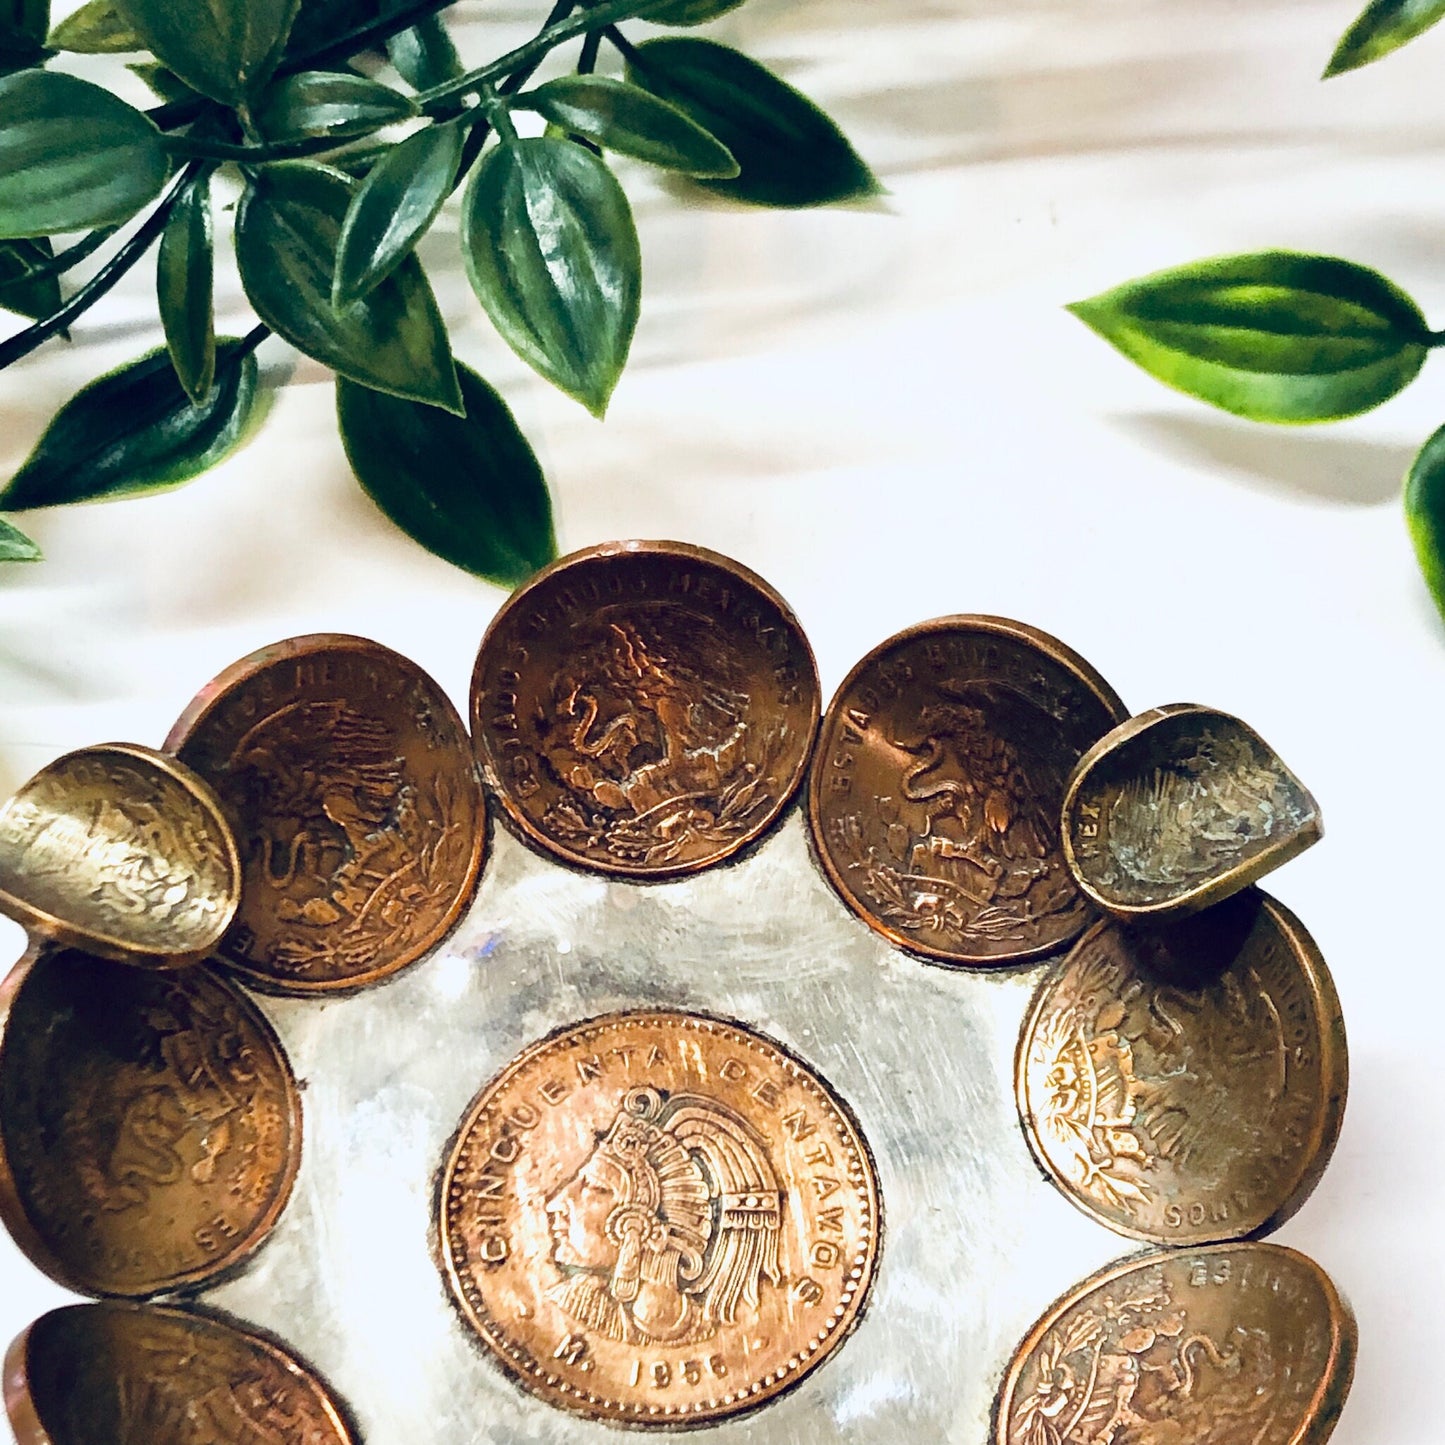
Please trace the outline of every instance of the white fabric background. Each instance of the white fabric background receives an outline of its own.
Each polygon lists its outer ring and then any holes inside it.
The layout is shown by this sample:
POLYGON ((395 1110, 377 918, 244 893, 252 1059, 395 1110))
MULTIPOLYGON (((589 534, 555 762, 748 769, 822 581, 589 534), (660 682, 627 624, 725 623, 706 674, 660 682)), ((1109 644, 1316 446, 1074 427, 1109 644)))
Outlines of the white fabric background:
MULTIPOLYGON (((1405 396, 1364 419, 1327 429, 1280 431, 1241 424, 1158 387, 1093 338, 1061 305, 1147 271, 1216 253, 1280 245, 1340 254, 1377 266, 1415 295, 1435 323, 1445 316, 1444 32, 1365 72, 1320 85, 1316 78, 1358 0, 755 0, 713 30, 772 64, 836 114, 889 189, 878 203, 813 213, 767 213, 684 199, 639 168, 625 171, 643 239, 646 301, 632 360, 604 425, 529 375, 489 330, 466 286, 448 213, 423 247, 459 353, 502 388, 549 471, 564 550, 623 535, 678 537, 732 554, 772 580, 799 612, 819 655, 826 697, 861 653, 904 624, 956 610, 1010 614, 1054 632, 1093 660, 1133 707, 1196 700, 1241 713, 1274 743, 1321 799, 1329 834, 1269 885, 1312 928, 1335 972, 1350 1032, 1354 1083, 1339 1153, 1314 1198, 1278 1237, 1318 1257, 1356 1306, 1361 1364, 1339 1445, 1421 1445, 1438 1438, 1430 1331, 1445 1281, 1437 1223, 1445 1166, 1435 1131, 1442 982, 1434 914, 1445 785, 1439 723, 1445 708, 1445 633, 1416 574, 1398 505, 1399 479, 1415 448, 1445 417, 1437 361, 1405 396)), ((390 528, 352 482, 335 431, 329 376, 272 341, 261 358, 286 379, 266 426, 244 452, 190 487, 155 499, 17 518, 47 549, 44 565, 0 569, 0 788, 7 792, 59 751, 112 737, 158 743, 192 691, 240 654, 284 636, 326 629, 368 634, 418 659, 462 702, 476 642, 502 594, 431 558, 390 528)), ((159 340, 145 265, 106 304, 0 384, 0 469, 14 470, 54 408, 80 384, 159 340)), ((0 1341, 62 1297, 0 1239, 0 1341)), ((464 54, 490 56, 536 21, 531 0, 462 5, 464 54)), ((221 324, 239 333, 250 322, 232 270, 222 267, 221 324)))

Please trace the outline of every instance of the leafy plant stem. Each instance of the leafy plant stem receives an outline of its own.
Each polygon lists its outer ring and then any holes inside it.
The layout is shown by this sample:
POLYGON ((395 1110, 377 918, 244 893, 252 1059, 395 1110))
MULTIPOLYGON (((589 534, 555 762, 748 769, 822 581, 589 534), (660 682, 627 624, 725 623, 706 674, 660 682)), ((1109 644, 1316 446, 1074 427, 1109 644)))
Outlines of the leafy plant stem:
POLYGON ((280 67, 278 73, 283 76, 305 69, 325 68, 328 63, 350 59, 363 50, 378 48, 397 35, 450 6, 456 0, 420 0, 416 3, 345 32, 334 40, 294 58, 280 67))
POLYGON ((53 336, 68 328, 71 323, 108 293, 134 266, 159 238, 175 203, 205 165, 195 161, 183 170, 145 221, 92 278, 77 290, 56 312, 0 344, 0 369, 4 369, 27 355, 53 336))
MULTIPOLYGON (((479 117, 466 136, 453 190, 458 189, 465 180, 481 153, 491 133, 491 126, 485 119, 479 117)), ((508 75, 497 88, 501 95, 515 94, 531 79, 545 55, 540 55, 508 75)), ((564 19, 576 8, 576 0, 556 0, 539 33, 543 34, 552 26, 564 19)))
POLYGON ((33 281, 59 274, 63 274, 90 256, 115 234, 116 227, 108 226, 95 229, 71 246, 43 262, 29 268, 14 280, 18 281, 33 281))
POLYGON ((174 154, 190 158, 232 162, 243 165, 258 165, 277 161, 301 159, 333 151, 359 138, 354 133, 343 138, 323 136, 265 144, 232 144, 228 142, 196 139, 189 136, 167 136, 165 146, 174 154))
MULTIPOLYGON (((277 78, 315 68, 325 68, 327 64, 352 58, 361 51, 378 46, 430 16, 450 7, 456 0, 419 0, 412 5, 356 27, 320 45, 291 57, 276 69, 277 78)), ((161 130, 169 130, 192 122, 209 103, 198 97, 169 102, 152 108, 146 113, 161 130)))
POLYGON ((246 357, 255 352, 258 348, 272 333, 271 328, 263 323, 259 323, 248 332, 226 358, 226 364, 231 365, 239 364, 246 357))
POLYGON ((505 142, 515 143, 519 138, 511 117, 506 100, 497 92, 488 88, 483 94, 483 105, 491 125, 501 140, 505 142))
POLYGON ((632 65, 645 64, 644 58, 615 25, 608 25, 601 33, 616 50, 632 65))
POLYGON ((595 71, 603 35, 602 31, 591 31, 586 37, 578 60, 577 71, 578 75, 590 75, 595 71))
POLYGON ((648 11, 661 7, 668 0, 610 0, 603 4, 574 13, 546 27, 531 40, 487 65, 416 96, 416 101, 424 112, 431 113, 436 104, 477 90, 543 57, 558 46, 582 34, 612 26, 618 21, 645 16, 648 11))

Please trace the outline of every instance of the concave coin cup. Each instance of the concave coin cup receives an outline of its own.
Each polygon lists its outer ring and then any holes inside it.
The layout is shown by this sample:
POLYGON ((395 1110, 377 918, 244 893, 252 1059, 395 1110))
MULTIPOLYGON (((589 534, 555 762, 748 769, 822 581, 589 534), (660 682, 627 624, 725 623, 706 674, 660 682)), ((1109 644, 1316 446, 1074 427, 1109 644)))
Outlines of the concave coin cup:
POLYGON ((162 967, 178 967, 205 957, 225 933, 239 905, 240 865, 236 842, 213 792, 188 767, 138 744, 114 743, 84 748, 54 761, 30 779, 0 811, 0 907, 39 938, 80 947, 104 957, 162 967))
POLYGON ((1063 811, 1064 851, 1076 883, 1099 907, 1119 918, 1158 922, 1181 917, 1223 900, 1305 850, 1322 836, 1322 823, 1316 801, 1261 737, 1238 718, 1193 704, 1174 704, 1141 714, 1108 733, 1081 759, 1069 783, 1063 811))

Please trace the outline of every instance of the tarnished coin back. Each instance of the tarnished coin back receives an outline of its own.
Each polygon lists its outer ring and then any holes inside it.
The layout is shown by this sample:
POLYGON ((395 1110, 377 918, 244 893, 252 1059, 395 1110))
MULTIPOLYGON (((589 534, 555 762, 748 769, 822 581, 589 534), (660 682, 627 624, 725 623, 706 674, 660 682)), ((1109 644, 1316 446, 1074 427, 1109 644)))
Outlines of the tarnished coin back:
POLYGON ((522 1385, 549 1402, 594 1418, 673 1426, 714 1422, 769 1401, 816 1367, 853 1328, 872 1278, 879 1242, 879 1197, 869 1153, 849 1115, 825 1084, 781 1047, 739 1025, 683 1013, 647 1012, 605 1016, 563 1031, 528 1050, 481 1092, 461 1125, 441 1181, 439 1231, 446 1277, 465 1317, 522 1385))
POLYGON ((612 874, 646 878, 687 873, 720 861, 759 837, 779 815, 802 781, 818 719, 820 691, 814 658, 793 612, 760 578, 719 555, 671 542, 628 542, 601 547, 561 560, 512 597, 490 627, 477 658, 472 691, 473 739, 509 814, 528 838, 564 860, 612 874))
POLYGON ((485 843, 484 805, 465 726, 438 685, 415 664, 374 642, 324 634, 276 644, 235 664, 200 693, 174 728, 166 745, 212 784, 235 825, 245 867, 241 912, 216 957, 257 987, 296 995, 346 990, 379 981, 420 957, 444 937, 473 893, 485 843))
POLYGON ((1110 1267, 1057 1301, 1022 1342, 1006 1374, 996 1409, 995 1445, 1321 1445, 1332 1432, 1350 1388, 1357 1336, 1353 1317, 1322 1269, 1302 1254, 1271 1244, 1243 1243, 1143 1256, 1110 1267))
POLYGON ((0 1084, 0 1214, 22 1248, 51 1277, 80 1293, 146 1296, 201 1281, 238 1262, 261 1244, 288 1200, 301 1154, 300 1104, 291 1070, 269 1025, 247 998, 204 967, 168 974, 110 963, 73 951, 53 951, 21 964, 0 990, 0 1084))
POLYGON ((6 1401, 18 1445, 294 1445, 352 1445, 353 1437, 323 1382, 285 1351, 253 1334, 208 1317, 172 1308, 107 1302, 61 1308, 42 1317, 14 1342, 6 1359, 6 1401))
POLYGON ((1233 894, 1318 841, 1323 830, 1316 801, 1257 733, 1235 717, 1199 706, 1178 704, 1155 709, 1130 720, 1101 739, 1080 761, 1069 784, 1063 811, 1064 852, 1076 882, 1095 903, 1115 916, 1160 921, 1186 915, 1233 894))
POLYGON ((1149 936, 1108 920, 1095 925, 1040 986, 1023 1030, 1017 1058, 1017 1091, 1025 1132, 1038 1159, 1066 1195, 1099 1222, 1130 1237, 1175 1245, 1241 1237, 1274 1227, 1297 1208, 1319 1179, 1338 1136, 1347 1088, 1347 1058, 1339 1004, 1325 963, 1299 921, 1275 901, 1253 889, 1160 935, 1149 936))
POLYGON ((1088 906, 1067 871, 1060 843, 1059 820, 1066 779, 1082 753, 1127 714, 1117 695, 1089 665, 1058 641, 1023 624, 992 617, 958 616, 922 624, 883 643, 860 662, 843 682, 825 717, 810 784, 809 817, 819 857, 843 900, 878 932, 903 947, 950 964, 1000 964, 1040 957, 1076 937, 1089 919, 1088 906))
POLYGON ((105 744, 70 753, 38 772, 0 811, 0 907, 39 937, 79 946, 103 956, 160 966, 178 966, 204 957, 218 942, 236 914, 240 890, 240 867, 235 840, 212 792, 196 775, 170 758, 133 744, 105 744))

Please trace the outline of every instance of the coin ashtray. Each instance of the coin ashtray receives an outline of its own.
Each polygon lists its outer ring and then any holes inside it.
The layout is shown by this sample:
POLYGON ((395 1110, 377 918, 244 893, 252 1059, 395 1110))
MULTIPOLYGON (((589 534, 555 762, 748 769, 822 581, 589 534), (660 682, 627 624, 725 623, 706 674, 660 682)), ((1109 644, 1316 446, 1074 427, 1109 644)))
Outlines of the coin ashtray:
POLYGON ((1302 1203, 1328 1161, 1344 1103, 1345 1043, 1328 971, 1298 920, 1252 885, 1166 929, 1101 917, 1065 866, 1058 820, 1078 758, 1128 714, 1106 683, 1061 643, 1001 618, 945 618, 886 642, 854 669, 820 725, 816 670, 797 620, 770 588, 727 559, 674 543, 595 548, 550 568, 507 602, 482 643, 472 692, 472 750, 450 704, 415 666, 359 639, 299 638, 236 665, 188 707, 169 744, 214 790, 236 833, 245 872, 239 918, 207 964, 166 972, 35 949, 0 993, 0 1208, 22 1248, 71 1289, 111 1298, 46 1315, 10 1351, 6 1399, 20 1445, 605 1442, 621 1429, 694 1429, 712 1439, 794 1445, 903 1440, 981 1445, 1317 1445, 1332 1429, 1351 1379, 1354 1323, 1324 1271, 1294 1250, 1258 1240, 1302 1203))

